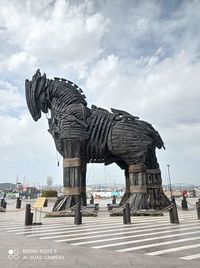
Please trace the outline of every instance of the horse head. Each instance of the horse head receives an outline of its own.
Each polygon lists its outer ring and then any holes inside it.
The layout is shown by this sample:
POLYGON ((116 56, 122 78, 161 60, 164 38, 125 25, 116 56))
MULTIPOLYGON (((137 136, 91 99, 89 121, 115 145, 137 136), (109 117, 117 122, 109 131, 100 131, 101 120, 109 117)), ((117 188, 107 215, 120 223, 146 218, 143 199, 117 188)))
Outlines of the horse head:
POLYGON ((34 120, 37 121, 41 116, 41 112, 46 113, 48 112, 48 109, 57 108, 55 109, 60 110, 60 105, 62 108, 66 107, 71 104, 78 104, 82 103, 85 106, 87 106, 86 98, 81 89, 75 84, 68 80, 61 78, 47 79, 45 73, 41 76, 40 70, 38 69, 30 81, 27 78, 25 82, 26 99, 28 108, 34 120))
POLYGON ((25 85, 26 99, 28 108, 34 120, 35 121, 36 121, 41 118, 41 112, 46 113, 48 112, 49 104, 47 96, 49 80, 47 78, 46 80, 46 75, 45 73, 41 76, 40 70, 38 69, 30 81, 26 78, 25 85))

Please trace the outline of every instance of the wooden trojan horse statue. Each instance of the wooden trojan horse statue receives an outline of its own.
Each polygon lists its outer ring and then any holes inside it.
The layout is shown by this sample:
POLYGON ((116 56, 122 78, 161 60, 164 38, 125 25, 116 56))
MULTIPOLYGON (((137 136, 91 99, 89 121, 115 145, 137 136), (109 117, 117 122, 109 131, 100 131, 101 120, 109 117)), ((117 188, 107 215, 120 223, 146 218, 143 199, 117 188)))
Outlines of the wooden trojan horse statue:
POLYGON ((65 79, 59 78, 47 79, 45 73, 42 77, 39 70, 34 75, 31 81, 27 80, 25 84, 27 105, 34 120, 37 121, 41 116, 41 111, 46 114, 50 109, 51 115, 48 120, 49 131, 53 138, 58 151, 63 157, 63 176, 64 196, 58 198, 54 206, 53 211, 62 210, 71 207, 79 202, 83 205, 86 205, 86 169, 87 163, 105 163, 105 165, 116 163, 121 169, 125 170, 126 186, 126 191, 121 201, 121 205, 127 202, 133 207, 140 209, 162 209, 168 205, 169 201, 163 192, 162 185, 161 174, 156 156, 155 149, 164 147, 163 142, 158 132, 148 123, 124 111, 111 109, 112 113, 104 109, 93 106, 88 108, 83 92, 77 85, 65 79))

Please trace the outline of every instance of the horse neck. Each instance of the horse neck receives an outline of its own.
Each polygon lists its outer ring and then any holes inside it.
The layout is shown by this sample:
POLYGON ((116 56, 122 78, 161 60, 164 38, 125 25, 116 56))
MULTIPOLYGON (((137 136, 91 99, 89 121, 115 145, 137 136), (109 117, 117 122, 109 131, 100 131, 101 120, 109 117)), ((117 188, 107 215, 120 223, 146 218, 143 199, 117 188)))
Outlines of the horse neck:
POLYGON ((54 108, 59 110, 61 111, 66 109, 69 105, 74 104, 82 104, 85 106, 87 106, 87 101, 86 103, 84 95, 81 94, 77 88, 73 87, 74 86, 70 84, 65 81, 56 81, 52 80, 50 87, 49 94, 49 98, 52 105, 52 109, 54 108))

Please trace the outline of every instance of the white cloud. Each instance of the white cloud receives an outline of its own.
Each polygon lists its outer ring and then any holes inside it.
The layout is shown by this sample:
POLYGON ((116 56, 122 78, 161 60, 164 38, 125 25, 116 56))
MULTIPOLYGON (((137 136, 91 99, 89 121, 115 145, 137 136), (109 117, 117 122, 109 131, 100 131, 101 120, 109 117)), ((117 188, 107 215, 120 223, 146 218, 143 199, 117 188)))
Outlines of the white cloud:
POLYGON ((27 112, 19 118, 14 118, 10 116, 0 116, 0 147, 1 155, 0 153, 1 169, 0 180, 5 180, 5 174, 10 180, 14 182, 18 172, 20 179, 26 177, 28 181, 35 180, 36 182, 45 183, 47 176, 50 175, 55 178, 54 183, 60 184, 62 183, 61 168, 57 169, 56 166, 56 153, 53 140, 47 131, 48 126, 46 119, 44 117, 36 123, 32 121, 30 116, 27 112))
POLYGON ((147 112, 144 114, 152 114, 151 118, 155 117, 155 118, 161 125, 164 118, 164 124, 188 123, 187 124, 199 121, 200 117, 198 106, 200 100, 199 81, 200 62, 192 63, 186 52, 182 52, 173 58, 167 58, 150 68, 143 82, 142 86, 144 95, 140 102, 140 108, 147 112))
POLYGON ((21 94, 19 92, 17 88, 9 83, 8 82, 0 81, 0 113, 4 113, 4 114, 12 112, 15 112, 22 108, 25 108, 25 101, 21 94))
MULTIPOLYGON (((186 172, 186 168, 182 169, 180 167, 183 160, 192 161, 195 163, 200 156, 199 143, 200 145, 200 130, 199 126, 200 118, 199 106, 200 100, 200 93, 199 88, 200 80, 199 76, 200 70, 200 62, 195 62, 191 60, 190 55, 183 51, 178 54, 174 57, 162 59, 163 49, 161 48, 151 57, 145 58, 141 58, 140 62, 133 62, 128 64, 125 60, 112 55, 99 61, 93 68, 87 79, 87 92, 93 92, 92 101, 99 106, 108 108, 114 107, 123 109, 151 123, 160 132, 168 151, 160 151, 158 155, 162 166, 166 166, 162 163, 168 163, 173 160, 178 169, 174 173, 176 180, 180 180, 185 177, 186 172), (177 155, 174 158, 173 154, 177 155)), ((194 174, 193 180, 197 179, 198 175, 194 174)))
POLYGON ((89 91, 93 93, 93 99, 97 100, 98 105, 103 105, 118 106, 120 105, 132 112, 154 121, 161 125, 181 123, 186 123, 188 124, 199 121, 200 115, 198 107, 200 100, 199 84, 200 80, 199 76, 200 66, 200 62, 192 63, 186 52, 182 52, 173 58, 167 58, 160 61, 158 53, 156 53, 157 60, 153 62, 154 55, 150 59, 141 60, 142 62, 147 61, 146 66, 133 62, 127 66, 127 62, 113 55, 109 56, 105 59, 100 60, 94 67, 88 77, 86 85, 89 91))
MULTIPOLYGON (((1 116, 1 127, 2 125, 1 132, 1 146, 10 150, 19 150, 24 151, 25 155, 34 154, 40 154, 43 150, 48 148, 45 142, 48 132, 46 131, 47 127, 47 123, 44 119, 39 121, 36 127, 35 121, 30 120, 30 116, 27 112, 19 118, 15 118, 10 116, 1 116), (44 135, 44 139, 40 138, 44 135), (37 144, 37 146, 33 146, 33 144, 37 144), (41 146, 41 140, 43 141, 41 146)), ((18 156, 24 158, 22 154, 18 156)))
POLYGON ((1 72, 5 72, 5 69, 10 72, 19 74, 23 75, 26 73, 35 71, 37 64, 37 58, 33 56, 28 55, 26 52, 18 52, 11 55, 11 56, 0 63, 0 70, 1 72))
POLYGON ((106 59, 102 59, 98 62, 96 64, 88 75, 86 83, 86 87, 89 88, 89 92, 91 92, 91 98, 96 100, 98 105, 102 100, 102 102, 106 107, 109 101, 110 101, 108 97, 110 92, 112 91, 113 93, 117 90, 119 86, 118 81, 119 83, 120 68, 119 61, 118 57, 117 57, 113 55, 109 55, 106 59), (104 100, 108 98, 108 102, 104 100))
POLYGON ((27 5, 14 5, 8 2, 1 7, 0 15, 2 18, 2 25, 6 28, 8 41, 18 46, 20 50, 20 54, 10 56, 12 62, 17 57, 21 59, 23 55, 34 63, 36 58, 41 62, 47 61, 50 59, 56 64, 60 64, 66 66, 72 66, 84 65, 97 57, 101 53, 100 42, 103 35, 107 32, 109 24, 109 20, 105 18, 98 12, 91 14, 91 5, 87 4, 87 2, 83 2, 80 6, 70 5, 68 1, 59 0, 50 5, 48 1, 40 7, 39 3, 36 7, 41 9, 35 11, 35 4, 30 3, 33 1, 27 1, 27 5))
POLYGON ((112 107, 125 110, 153 124, 161 133, 167 148, 166 152, 162 151, 158 153, 159 161, 163 167, 172 160, 174 167, 174 173, 177 179, 192 176, 196 182, 198 177, 199 147, 199 126, 200 118, 199 107, 200 97, 199 84, 200 63, 199 59, 200 51, 199 1, 179 2, 175 4, 151 1, 116 1, 112 0, 105 3, 101 1, 68 1, 60 0, 56 1, 48 0, 43 1, 15 0, 11 1, 1 0, 0 19, 0 36, 2 45, 0 49, 0 110, 1 158, 4 164, 4 175, 12 177, 19 166, 24 174, 34 174, 34 169, 39 168, 41 180, 48 175, 48 169, 55 174, 52 162, 55 158, 55 151, 52 139, 46 130, 47 125, 42 118, 36 125, 24 110, 26 106, 24 97, 21 93, 25 78, 29 78, 38 67, 50 77, 57 76, 65 77, 83 87, 89 103, 108 109, 112 107), (8 165, 9 161, 13 162, 12 175, 8 165), (192 168, 180 167, 185 162, 192 168), (23 161, 31 161, 26 166, 23 161))

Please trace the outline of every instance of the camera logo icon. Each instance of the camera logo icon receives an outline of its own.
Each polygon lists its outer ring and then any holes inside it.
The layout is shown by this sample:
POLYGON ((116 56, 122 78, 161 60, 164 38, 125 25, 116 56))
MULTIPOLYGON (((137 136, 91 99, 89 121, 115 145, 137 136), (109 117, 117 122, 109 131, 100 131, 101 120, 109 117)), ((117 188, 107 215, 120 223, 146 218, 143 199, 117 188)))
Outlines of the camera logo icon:
POLYGON ((8 252, 8 259, 13 260, 18 260, 19 258, 19 250, 15 249, 9 249, 8 252))

